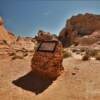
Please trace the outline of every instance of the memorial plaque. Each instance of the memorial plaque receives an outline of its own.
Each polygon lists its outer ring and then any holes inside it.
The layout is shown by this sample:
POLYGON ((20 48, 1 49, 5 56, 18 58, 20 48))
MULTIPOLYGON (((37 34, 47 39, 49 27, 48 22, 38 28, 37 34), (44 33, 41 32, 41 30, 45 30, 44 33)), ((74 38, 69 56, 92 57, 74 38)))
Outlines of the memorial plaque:
POLYGON ((37 51, 48 52, 54 52, 56 47, 57 43, 56 41, 44 41, 41 43, 40 44, 37 51))
POLYGON ((64 69, 62 65, 63 58, 62 53, 62 46, 60 42, 58 41, 41 41, 36 51, 35 52, 31 61, 31 64, 32 70, 36 72, 37 73, 38 73, 44 77, 47 77, 53 79, 57 78, 61 73, 64 69))

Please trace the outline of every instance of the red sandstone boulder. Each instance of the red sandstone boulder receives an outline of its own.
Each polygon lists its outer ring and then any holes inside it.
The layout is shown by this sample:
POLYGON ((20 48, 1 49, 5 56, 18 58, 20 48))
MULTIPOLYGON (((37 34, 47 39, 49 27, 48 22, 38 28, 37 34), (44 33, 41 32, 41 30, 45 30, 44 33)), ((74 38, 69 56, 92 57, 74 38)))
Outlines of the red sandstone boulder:
POLYGON ((44 76, 46 76, 50 78, 57 78, 57 75, 58 77, 61 73, 63 69, 62 64, 62 58, 63 60, 62 51, 62 47, 61 43, 58 42, 60 41, 42 41, 38 48, 35 52, 31 61, 31 64, 32 70, 44 76))

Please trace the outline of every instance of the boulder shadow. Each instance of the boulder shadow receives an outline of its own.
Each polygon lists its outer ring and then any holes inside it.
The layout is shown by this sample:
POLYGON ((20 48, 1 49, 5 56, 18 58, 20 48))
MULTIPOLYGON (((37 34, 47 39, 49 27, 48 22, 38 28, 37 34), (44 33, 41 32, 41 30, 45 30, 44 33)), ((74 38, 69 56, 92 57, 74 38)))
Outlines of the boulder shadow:
POLYGON ((55 79, 50 79, 46 77, 45 78, 38 74, 34 72, 30 72, 25 75, 21 77, 16 80, 12 81, 13 84, 26 90, 33 92, 37 95, 37 94, 41 93, 49 87, 49 85, 51 85, 55 79))

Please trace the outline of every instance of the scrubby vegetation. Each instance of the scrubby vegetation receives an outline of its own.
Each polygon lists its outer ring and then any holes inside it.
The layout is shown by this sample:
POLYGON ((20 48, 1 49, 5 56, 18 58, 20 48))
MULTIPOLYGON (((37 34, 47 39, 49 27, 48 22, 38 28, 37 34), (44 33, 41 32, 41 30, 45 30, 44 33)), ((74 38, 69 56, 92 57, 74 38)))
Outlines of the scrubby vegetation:
POLYGON ((67 58, 72 56, 72 54, 70 52, 66 51, 63 50, 63 58, 67 58))
POLYGON ((96 60, 100 60, 100 52, 98 52, 96 56, 95 55, 96 60))
POLYGON ((85 61, 89 60, 90 56, 87 54, 85 54, 82 59, 84 61, 85 61))

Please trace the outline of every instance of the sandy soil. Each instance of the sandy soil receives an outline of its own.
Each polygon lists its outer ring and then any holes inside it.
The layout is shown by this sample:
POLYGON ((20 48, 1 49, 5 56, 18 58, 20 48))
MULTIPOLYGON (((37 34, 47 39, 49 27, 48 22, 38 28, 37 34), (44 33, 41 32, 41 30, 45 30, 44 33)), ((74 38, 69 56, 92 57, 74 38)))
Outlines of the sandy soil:
POLYGON ((24 59, 20 59, 12 60, 9 58, 8 57, 3 59, 0 58, 0 100, 100 100, 100 61, 92 60, 86 61, 82 61, 73 57, 67 58, 63 60, 64 71, 60 77, 53 81, 48 79, 43 79, 39 76, 34 73, 31 72, 30 62, 31 58, 31 56, 29 56, 24 59))

